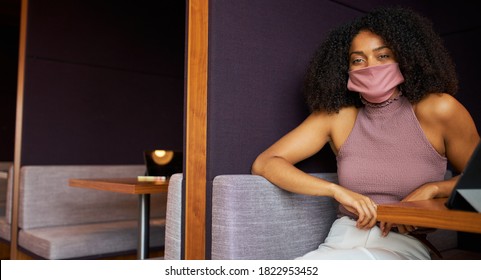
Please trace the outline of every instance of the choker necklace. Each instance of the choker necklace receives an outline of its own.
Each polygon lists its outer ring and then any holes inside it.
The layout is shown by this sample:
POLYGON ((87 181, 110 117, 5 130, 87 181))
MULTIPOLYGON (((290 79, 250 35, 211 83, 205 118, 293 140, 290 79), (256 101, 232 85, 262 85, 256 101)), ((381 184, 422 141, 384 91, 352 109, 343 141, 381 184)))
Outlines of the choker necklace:
POLYGON ((362 103, 367 107, 377 108, 382 107, 384 107, 399 99, 400 96, 402 96, 402 92, 399 92, 399 93, 396 97, 392 98, 389 99, 380 103, 372 103, 366 100, 360 95, 359 94, 362 103))

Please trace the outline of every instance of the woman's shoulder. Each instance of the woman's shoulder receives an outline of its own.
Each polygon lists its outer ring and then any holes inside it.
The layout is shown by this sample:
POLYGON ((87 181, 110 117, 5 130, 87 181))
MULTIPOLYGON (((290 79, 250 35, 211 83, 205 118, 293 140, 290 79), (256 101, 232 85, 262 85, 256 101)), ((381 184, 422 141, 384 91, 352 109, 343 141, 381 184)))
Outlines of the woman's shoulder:
POLYGON ((337 112, 317 111, 311 113, 311 116, 317 118, 322 118, 327 119, 327 118, 335 120, 336 119, 342 119, 346 117, 351 117, 356 115, 359 109, 354 106, 349 106, 347 107, 343 107, 337 112))
POLYGON ((417 103, 414 105, 414 109, 418 117, 424 118, 433 118, 441 121, 445 118, 450 118, 454 115, 461 110, 464 110, 464 106, 453 96, 449 94, 445 93, 432 93, 427 95, 417 103))
POLYGON ((326 126, 330 127, 331 132, 341 129, 341 130, 349 128, 352 128, 357 116, 357 113, 359 109, 353 106, 348 106, 350 107, 345 107, 341 108, 338 112, 331 113, 323 111, 318 111, 311 113, 309 118, 311 122, 315 125, 326 126))

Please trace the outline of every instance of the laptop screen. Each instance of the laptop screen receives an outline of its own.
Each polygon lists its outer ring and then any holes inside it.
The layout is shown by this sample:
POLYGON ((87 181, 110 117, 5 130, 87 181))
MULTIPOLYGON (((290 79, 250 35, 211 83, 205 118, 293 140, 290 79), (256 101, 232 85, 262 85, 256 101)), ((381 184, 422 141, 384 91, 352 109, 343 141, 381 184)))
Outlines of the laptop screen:
POLYGON ((475 149, 458 181, 446 203, 446 207, 451 209, 481 212, 481 141, 475 149))

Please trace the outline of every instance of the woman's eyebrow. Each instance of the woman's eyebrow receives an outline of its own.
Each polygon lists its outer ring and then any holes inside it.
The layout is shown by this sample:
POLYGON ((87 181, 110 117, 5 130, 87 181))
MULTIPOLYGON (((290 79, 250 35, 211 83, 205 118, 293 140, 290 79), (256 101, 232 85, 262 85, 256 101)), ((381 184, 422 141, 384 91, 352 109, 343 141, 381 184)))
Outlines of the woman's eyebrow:
POLYGON ((349 53, 349 56, 354 55, 352 54, 364 55, 364 52, 362 51, 353 51, 349 53))
POLYGON ((390 49, 388 46, 384 45, 373 49, 374 52, 377 51, 384 49, 390 49))
MULTIPOLYGON (((375 52, 385 49, 391 49, 388 46, 384 45, 377 47, 371 50, 374 52, 375 52)), ((349 57, 350 56, 353 54, 364 55, 364 52, 362 51, 353 51, 349 53, 349 57)))

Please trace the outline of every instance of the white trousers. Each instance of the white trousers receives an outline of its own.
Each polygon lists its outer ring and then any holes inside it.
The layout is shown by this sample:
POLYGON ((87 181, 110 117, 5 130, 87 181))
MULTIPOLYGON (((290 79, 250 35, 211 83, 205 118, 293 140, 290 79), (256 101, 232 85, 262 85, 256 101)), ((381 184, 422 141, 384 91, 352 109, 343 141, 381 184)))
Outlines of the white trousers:
POLYGON ((382 237, 380 228, 376 226, 368 230, 358 229, 356 226, 356 221, 346 216, 338 219, 334 222, 326 239, 317 249, 308 253, 303 256, 295 259, 322 260, 385 260, 430 259, 428 248, 414 237, 393 232, 390 232, 386 237, 382 237))

